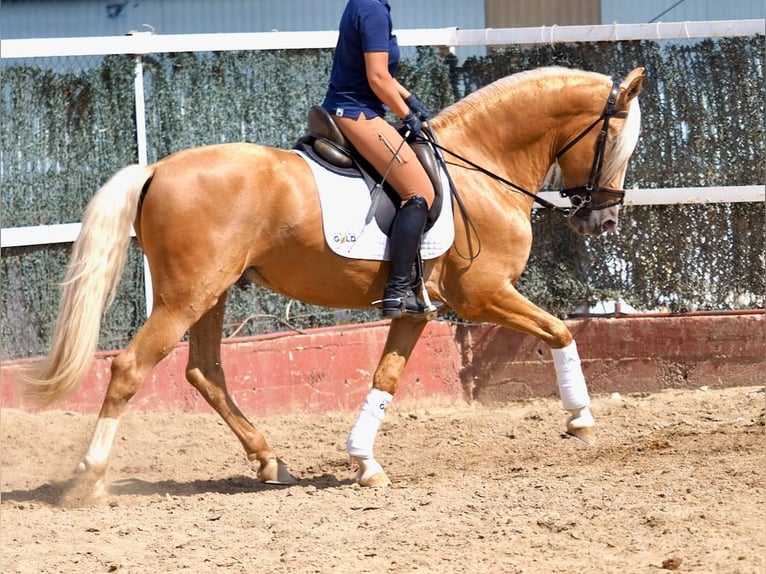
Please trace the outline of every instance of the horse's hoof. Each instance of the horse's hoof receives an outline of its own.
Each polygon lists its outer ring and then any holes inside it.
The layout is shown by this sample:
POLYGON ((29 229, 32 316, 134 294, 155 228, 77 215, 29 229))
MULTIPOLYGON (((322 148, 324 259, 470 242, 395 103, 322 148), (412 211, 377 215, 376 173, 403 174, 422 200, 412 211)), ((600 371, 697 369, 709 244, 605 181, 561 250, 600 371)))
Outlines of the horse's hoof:
POLYGON ((595 429, 591 427, 592 428, 568 429, 567 431, 567 435, 578 440, 586 445, 591 447, 596 445, 596 436, 595 429))
POLYGON ((352 461, 358 465, 358 469, 356 477, 356 481, 360 486, 371 487, 386 487, 392 484, 390 480, 380 464, 374 459, 363 459, 356 457, 351 457, 352 461))
POLYGON ((105 505, 109 499, 106 477, 106 464, 92 464, 84 459, 77 466, 73 477, 60 484, 61 490, 59 497, 58 504, 67 508, 78 508, 90 506, 105 505))
POLYGON ((62 484, 62 492, 57 503, 64 508, 79 508, 104 505, 108 502, 109 498, 107 489, 105 476, 96 477, 79 475, 62 484))
POLYGON ((580 441, 589 446, 595 446, 596 442, 595 421, 588 406, 578 409, 569 411, 571 414, 566 423, 568 435, 580 441))
POLYGON ((267 464, 262 464, 257 472, 257 477, 259 481, 267 484, 286 485, 291 485, 295 484, 296 480, 287 469, 281 459, 274 458, 268 460, 267 464))

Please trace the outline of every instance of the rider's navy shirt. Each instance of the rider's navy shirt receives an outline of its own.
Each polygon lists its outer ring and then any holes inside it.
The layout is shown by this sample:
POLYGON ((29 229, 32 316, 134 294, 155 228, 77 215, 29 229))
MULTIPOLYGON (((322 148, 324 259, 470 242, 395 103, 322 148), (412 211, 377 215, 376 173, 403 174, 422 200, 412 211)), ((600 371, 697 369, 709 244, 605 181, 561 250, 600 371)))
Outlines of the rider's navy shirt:
POLYGON ((393 27, 388 0, 349 0, 340 21, 338 42, 336 46, 330 80, 323 106, 329 113, 339 116, 357 118, 362 111, 367 118, 385 115, 385 107, 369 86, 367 78, 364 57, 364 52, 388 52, 388 71, 395 76, 400 56, 399 48, 396 36, 392 34, 393 27))

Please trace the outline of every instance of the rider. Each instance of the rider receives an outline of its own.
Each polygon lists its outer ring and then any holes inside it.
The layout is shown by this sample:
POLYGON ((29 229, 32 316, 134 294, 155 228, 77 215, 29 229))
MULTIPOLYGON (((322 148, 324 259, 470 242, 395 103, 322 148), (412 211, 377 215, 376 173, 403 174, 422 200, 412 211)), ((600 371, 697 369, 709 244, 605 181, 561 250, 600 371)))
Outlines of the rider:
POLYGON ((389 272, 381 304, 383 317, 398 318, 404 315, 422 317, 426 311, 424 304, 413 291, 411 272, 419 251, 428 211, 434 200, 434 190, 429 178, 412 149, 396 129, 384 119, 386 107, 403 121, 411 138, 422 137, 422 121, 432 116, 418 99, 395 79, 400 53, 396 36, 392 34, 392 22, 388 0, 349 0, 340 21, 339 32, 328 89, 322 107, 335 116, 336 123, 344 135, 364 158, 381 174, 386 174, 386 178, 402 201, 392 224, 389 243, 389 272))

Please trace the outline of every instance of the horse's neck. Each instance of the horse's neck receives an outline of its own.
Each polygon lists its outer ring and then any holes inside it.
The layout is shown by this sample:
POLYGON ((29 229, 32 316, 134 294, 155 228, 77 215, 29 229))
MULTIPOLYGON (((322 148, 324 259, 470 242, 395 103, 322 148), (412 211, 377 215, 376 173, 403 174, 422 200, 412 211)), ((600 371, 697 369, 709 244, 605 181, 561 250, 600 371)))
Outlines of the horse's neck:
POLYGON ((433 126, 443 146, 517 184, 536 192, 553 160, 552 153, 556 124, 553 102, 549 103, 519 90, 505 97, 495 94, 490 98, 469 98, 448 109, 433 120, 433 126))

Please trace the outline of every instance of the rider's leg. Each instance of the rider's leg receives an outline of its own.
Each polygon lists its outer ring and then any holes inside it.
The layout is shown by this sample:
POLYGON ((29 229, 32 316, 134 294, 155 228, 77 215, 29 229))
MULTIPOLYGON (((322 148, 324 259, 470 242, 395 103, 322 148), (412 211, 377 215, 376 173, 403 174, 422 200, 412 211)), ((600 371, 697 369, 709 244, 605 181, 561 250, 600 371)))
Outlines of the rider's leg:
POLYGON ((428 208, 425 200, 420 196, 413 196, 401 207, 394 219, 389 244, 389 269, 387 281, 381 303, 383 317, 398 318, 404 313, 411 315, 425 315, 426 311, 425 306, 417 297, 412 288, 412 270, 419 251, 421 238, 425 226, 428 213, 428 208))
POLYGON ((425 306, 412 291, 412 270, 419 251, 421 238, 430 206, 433 202, 434 192, 430 179, 409 145, 405 142, 395 128, 379 117, 368 119, 362 114, 358 119, 336 118, 337 123, 344 134, 379 173, 385 174, 388 182, 397 192, 402 200, 402 205, 393 222, 389 242, 390 265, 388 278, 382 301, 383 317, 398 318, 405 314, 416 317, 424 317, 428 314, 425 306))
POLYGON ((393 126, 380 117, 366 118, 363 113, 356 119, 345 117, 334 118, 341 131, 357 150, 381 175, 386 174, 386 180, 394 189, 404 203, 412 197, 418 195, 424 198, 430 209, 434 199, 434 189, 428 176, 412 149, 393 126))

